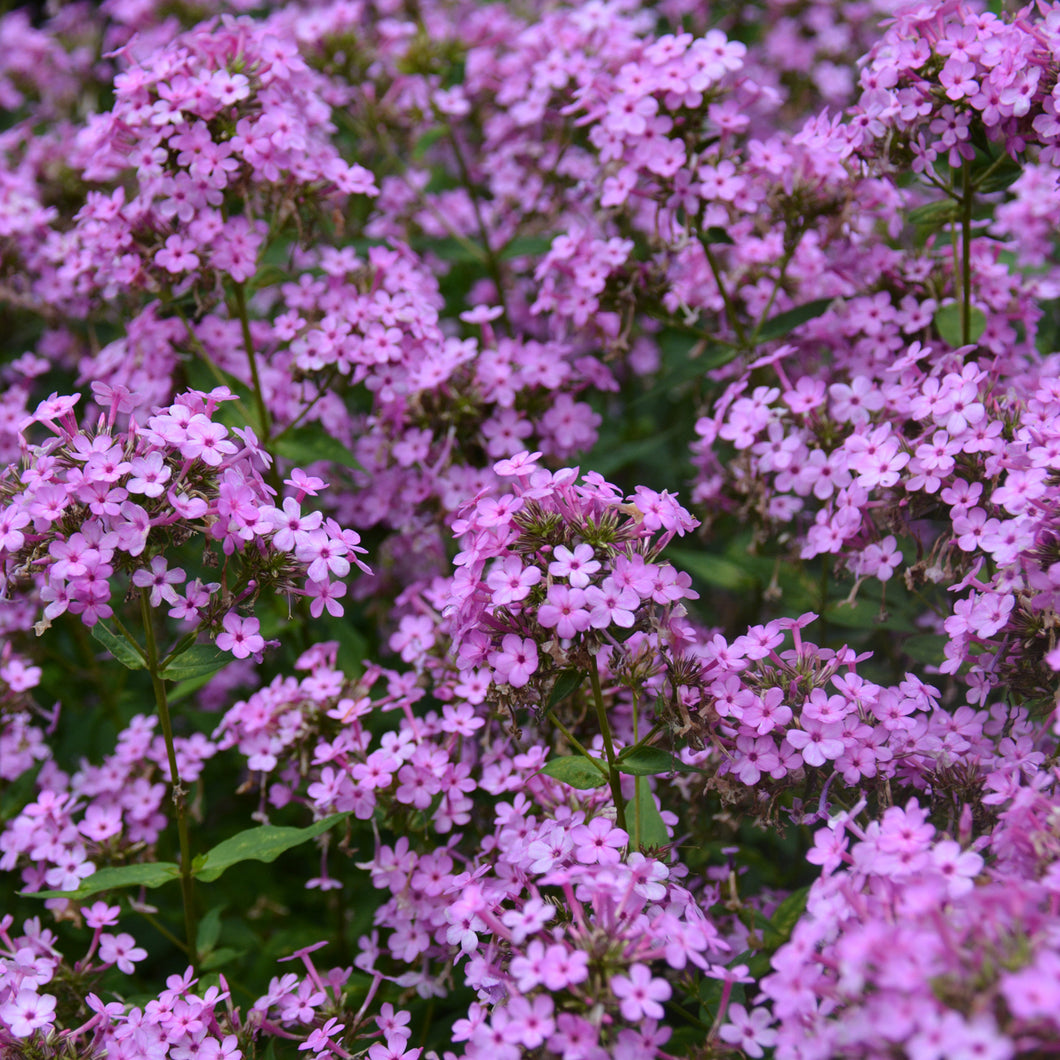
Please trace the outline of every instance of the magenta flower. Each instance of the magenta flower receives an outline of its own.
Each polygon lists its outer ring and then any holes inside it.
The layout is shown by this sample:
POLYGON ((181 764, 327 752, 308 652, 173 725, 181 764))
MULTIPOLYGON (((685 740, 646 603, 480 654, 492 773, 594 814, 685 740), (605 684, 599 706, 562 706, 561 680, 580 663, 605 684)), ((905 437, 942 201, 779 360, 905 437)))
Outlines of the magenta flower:
POLYGON ((539 607, 537 616, 540 624, 546 628, 555 628, 558 637, 569 638, 589 627, 592 617, 587 605, 586 594, 582 589, 561 585, 554 585, 549 588, 545 603, 539 607))
POLYGON ((47 994, 39 995, 33 990, 24 987, 11 999, 0 1005, 0 1018, 9 1026, 11 1034, 16 1038, 27 1038, 36 1030, 53 1025, 56 997, 47 994))
POLYGON ((493 669, 495 679, 500 683, 508 683, 514 688, 522 688, 528 683, 530 675, 538 669, 539 662, 536 644, 531 638, 522 638, 515 634, 508 634, 503 637, 500 651, 492 651, 489 656, 489 662, 493 669))
POLYGON ((611 989, 615 996, 620 999, 622 1016, 631 1022, 637 1022, 643 1019, 661 1019, 664 1015, 664 1009, 661 1003, 669 999, 672 993, 671 986, 666 980, 652 977, 650 969, 642 963, 634 963, 629 970, 629 976, 615 976, 611 981, 611 989))
POLYGON ((586 825, 578 825, 572 830, 571 837, 575 845, 575 854, 579 863, 586 864, 615 865, 620 862, 620 851, 627 845, 629 838, 626 832, 614 826, 611 821, 603 817, 595 817, 586 825))
POLYGON ((235 611, 230 611, 224 617, 223 622, 224 632, 217 635, 216 641, 217 647, 224 651, 230 651, 237 659, 243 659, 262 651, 265 646, 265 639, 259 634, 260 622, 255 617, 241 618, 235 611))
POLYGON ((141 961, 147 957, 147 951, 141 947, 136 946, 135 940, 127 933, 121 933, 115 936, 104 932, 100 937, 99 954, 101 961, 106 964, 116 964, 119 970, 127 974, 132 974, 135 970, 134 962, 141 961))
POLYGON ((590 576, 601 568, 600 562, 594 559, 593 549, 590 545, 582 543, 575 546, 573 551, 562 545, 557 546, 553 553, 554 559, 549 565, 548 572, 554 577, 566 577, 571 587, 584 588, 590 584, 590 576))

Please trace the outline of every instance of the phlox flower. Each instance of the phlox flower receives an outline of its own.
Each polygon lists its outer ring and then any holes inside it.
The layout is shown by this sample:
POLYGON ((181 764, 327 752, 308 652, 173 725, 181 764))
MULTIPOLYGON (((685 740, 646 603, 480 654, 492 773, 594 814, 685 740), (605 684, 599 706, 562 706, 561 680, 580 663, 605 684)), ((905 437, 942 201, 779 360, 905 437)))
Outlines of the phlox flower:
POLYGON ((246 658, 264 650, 265 640, 260 634, 260 621, 255 617, 241 618, 235 611, 229 611, 222 620, 224 631, 216 636, 216 644, 219 649, 230 652, 238 659, 246 658))
POLYGON ((494 671, 495 678, 498 682, 510 684, 513 688, 522 688, 528 683, 530 675, 537 670, 539 664, 537 646, 531 638, 522 638, 515 634, 506 634, 502 640, 500 651, 494 651, 489 654, 489 662, 494 671))
POLYGON ((650 969, 642 963, 635 963, 630 967, 628 976, 614 976, 611 981, 611 990, 620 1001, 622 1017, 632 1022, 637 1022, 643 1019, 662 1019, 665 1013, 662 1003, 671 997, 672 989, 666 980, 652 977, 650 969))

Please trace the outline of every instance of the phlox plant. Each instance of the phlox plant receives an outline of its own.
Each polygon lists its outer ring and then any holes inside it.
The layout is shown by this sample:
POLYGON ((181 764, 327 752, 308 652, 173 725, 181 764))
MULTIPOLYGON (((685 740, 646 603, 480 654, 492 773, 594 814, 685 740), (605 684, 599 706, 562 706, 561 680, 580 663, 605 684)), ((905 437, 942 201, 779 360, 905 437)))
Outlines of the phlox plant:
POLYGON ((1060 1036, 1060 315, 1060 5, 949 0, 867 0, 863 3, 397 0, 74 3, 0 14, 0 1029, 0 1060, 667 1060, 671 1058, 997 1060, 1053 1055, 1060 1036))

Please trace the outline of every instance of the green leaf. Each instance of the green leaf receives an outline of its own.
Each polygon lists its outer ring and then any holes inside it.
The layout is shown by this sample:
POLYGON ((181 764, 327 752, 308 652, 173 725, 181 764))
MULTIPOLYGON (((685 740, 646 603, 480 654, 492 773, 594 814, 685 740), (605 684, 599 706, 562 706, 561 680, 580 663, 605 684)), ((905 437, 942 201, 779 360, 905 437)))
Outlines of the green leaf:
POLYGON ((988 194, 1005 190, 1018 180, 1023 172, 1023 168, 1007 156, 1004 161, 991 171, 987 176, 980 178, 977 173, 987 171, 995 164, 992 158, 981 166, 973 167, 972 172, 972 180, 977 192, 988 194))
POLYGON ((682 773, 695 773, 701 771, 684 763, 674 755, 659 747, 634 747, 619 754, 615 765, 621 773, 634 776, 667 775, 675 772, 682 773))
POLYGON ((552 759, 542 768, 541 772, 570 786, 580 790, 587 790, 600 787, 608 782, 606 767, 596 759, 589 760, 579 754, 552 759), (600 764, 593 766, 593 761, 600 764))
POLYGON ((344 444, 329 435, 321 424, 311 424, 286 431, 271 443, 276 454, 292 461, 299 465, 305 465, 320 461, 326 461, 359 470, 363 469, 356 457, 344 444))
POLYGON ((769 952, 773 952, 789 940, 795 925, 804 913, 808 901, 809 885, 795 891, 783 900, 774 912, 767 925, 763 940, 769 952))
MULTIPOLYGON (((959 347, 966 344, 963 337, 962 306, 954 301, 938 308, 934 315, 934 324, 941 338, 952 347, 959 347)), ((976 343, 987 327, 987 320, 984 311, 973 305, 970 310, 970 324, 967 344, 976 343)))
POLYGON ((161 674, 164 679, 176 681, 187 681, 209 676, 225 666, 233 658, 230 654, 222 652, 210 645, 192 645, 188 650, 182 653, 165 666, 161 674))
POLYGON ((204 954, 199 966, 204 970, 209 970, 220 968, 244 955, 246 951, 228 947, 222 947, 204 954))
POLYGON ((732 560, 710 553, 671 548, 667 550, 666 555, 676 566, 685 570, 696 578, 711 586, 732 592, 745 592, 753 588, 755 584, 754 577, 732 560))
POLYGON ((906 638, 901 645, 901 650, 916 662, 929 665, 940 665, 944 659, 944 648, 948 640, 947 636, 935 634, 919 634, 906 638))
POLYGON ((90 628, 92 636, 109 651, 111 655, 130 670, 144 669, 146 664, 144 658, 129 642, 126 638, 115 633, 103 622, 98 622, 90 628))
POLYGON ((782 338, 797 327, 823 314, 833 303, 833 298, 822 298, 804 304, 776 315, 766 320, 758 330, 754 337, 757 342, 767 342, 782 338))
POLYGON ((733 245, 734 241, 725 229, 719 226, 710 226, 700 234, 700 241, 705 244, 720 244, 733 245))
POLYGON ((196 949, 198 953, 204 955, 213 950, 220 936, 221 926, 221 914, 225 905, 220 905, 212 908, 203 916, 198 925, 196 940, 196 949))
POLYGON ((521 257, 537 257, 545 255, 550 249, 552 244, 551 238, 543 236, 520 236, 513 239, 502 248, 498 256, 502 260, 508 260, 521 257))
POLYGON ((422 162, 430 148, 445 136, 448 130, 445 126, 438 126, 428 130, 419 137, 412 148, 412 159, 418 163, 422 162))
POLYGON ((858 596, 853 606, 843 601, 828 607, 823 616, 828 623, 848 629, 863 630, 873 630, 886 629, 898 632, 914 632, 916 628, 913 617, 897 606, 883 609, 881 618, 881 601, 867 596, 858 596))
POLYGON ((245 830, 223 841, 204 854, 194 858, 193 875, 203 882, 214 882, 231 866, 246 860, 254 860, 268 863, 274 861, 280 854, 321 834, 349 815, 348 811, 332 815, 306 828, 265 825, 245 830))
POLYGON ((575 692, 585 679, 585 673, 576 669, 568 669, 560 672, 555 681, 551 691, 546 709, 550 709, 575 692))
POLYGON ((643 851, 650 849, 660 849, 666 847, 670 841, 668 833, 648 783, 642 780, 637 780, 635 797, 627 803, 625 814, 627 826, 629 831, 631 848, 643 851))
POLYGON ((592 461, 593 470, 606 477, 638 461, 658 466, 667 463, 666 452, 671 440, 682 426, 678 422, 665 430, 653 432, 650 436, 610 445, 606 444, 607 439, 602 439, 598 451, 593 454, 592 461))
POLYGON ((180 870, 176 863, 159 862, 113 867, 105 867, 98 870, 91 876, 83 880, 75 891, 55 891, 19 892, 25 897, 46 899, 53 898, 65 898, 77 900, 111 889, 130 886, 139 886, 154 888, 179 878, 180 870))
POLYGON ((937 227, 957 221, 959 214, 959 205, 954 199, 943 199, 920 206, 909 212, 908 219, 913 225, 925 225, 933 227, 937 227))

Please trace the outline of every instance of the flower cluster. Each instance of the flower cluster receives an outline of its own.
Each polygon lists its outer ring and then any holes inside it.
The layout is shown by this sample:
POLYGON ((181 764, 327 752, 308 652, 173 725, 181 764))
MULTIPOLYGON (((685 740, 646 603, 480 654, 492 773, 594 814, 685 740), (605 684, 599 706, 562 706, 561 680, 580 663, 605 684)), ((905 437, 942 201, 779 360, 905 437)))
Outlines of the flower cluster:
POLYGON ((314 4, 109 2, 0 19, 0 560, 0 871, 17 883, 0 924, 0 1057, 22 1060, 232 1060, 303 1055, 330 1060, 633 1060, 684 1056, 1013 1060, 1050 1051, 1057 1037, 1057 675, 1060 671, 1060 395, 1057 346, 1060 3, 1007 12, 974 0, 816 4, 761 0, 720 12, 688 0, 571 0, 484 5, 467 0, 335 0, 314 4))
POLYGON ((346 577, 360 552, 358 535, 315 512, 301 514, 300 502, 324 485, 295 469, 289 482, 293 492, 279 508, 273 505, 274 492, 261 475, 270 462, 250 429, 228 428, 214 415, 233 395, 224 388, 208 393, 190 391, 148 417, 145 425, 116 430, 115 419, 132 405, 123 389, 111 391, 110 415, 94 431, 78 428, 73 411, 80 395, 49 398, 24 424, 42 423, 54 437, 30 449, 23 471, 10 474, 2 489, 7 500, 0 525, 0 553, 8 592, 22 579, 36 582, 43 605, 43 628, 68 609, 90 627, 112 616, 113 576, 120 570, 148 597, 151 608, 168 607, 170 616, 198 630, 218 630, 217 645, 240 658, 263 651, 258 619, 241 617, 235 608, 266 590, 309 596, 313 613, 341 614, 346 577), (224 558, 222 582, 189 581, 183 568, 171 568, 164 552, 198 533, 208 546, 219 545, 224 558), (243 560, 239 573, 227 570, 229 556, 243 560))
POLYGON ((806 915, 772 960, 773 971, 761 981, 763 994, 779 1024, 768 1040, 753 1031, 767 1022, 741 1011, 730 1026, 763 1045, 775 1042, 778 1057, 821 1056, 843 1048, 865 1056, 876 1050, 900 1049, 910 1057, 940 1056, 953 1050, 1005 1060, 1056 1039, 1057 958, 1051 939, 1056 929, 1056 874, 1055 777, 1043 773, 1040 784, 1017 788, 1004 815, 990 843, 996 853, 1035 849, 1035 857, 1004 857, 990 870, 977 850, 938 833, 917 801, 893 807, 863 830, 844 814, 818 833, 809 858, 822 867, 822 876, 810 889, 806 915))

